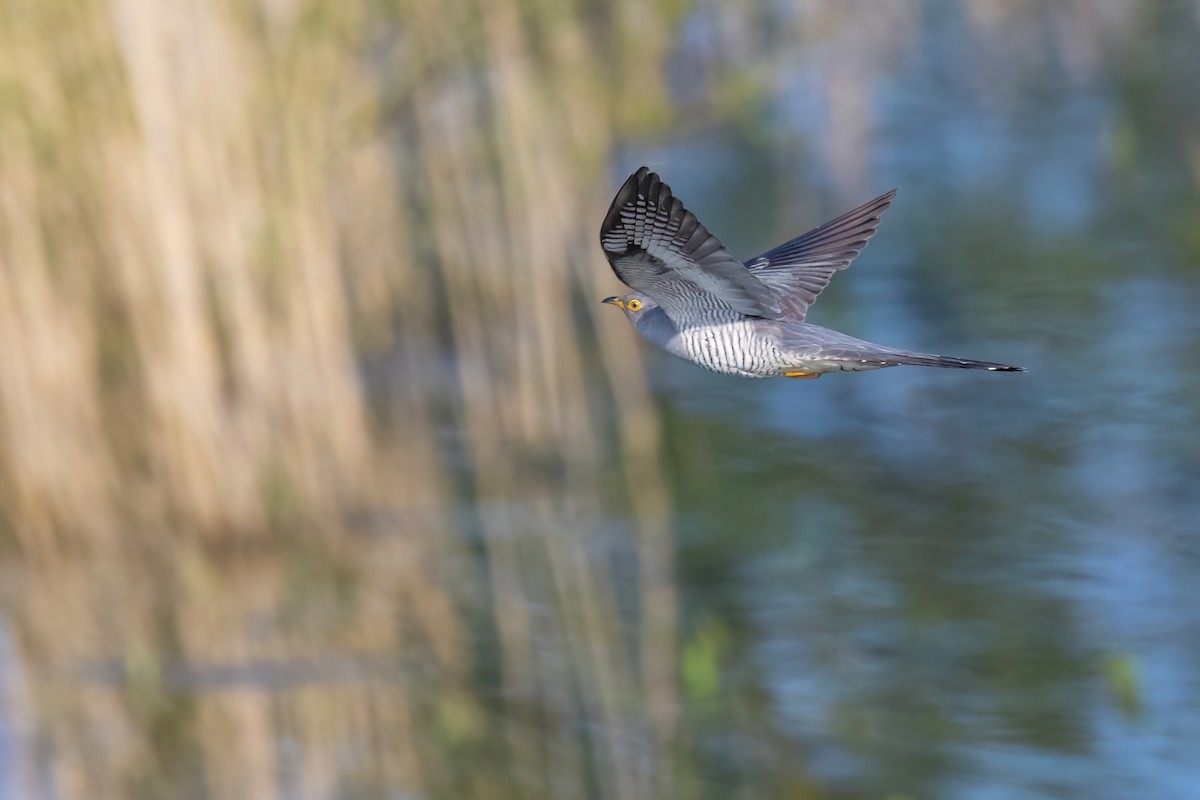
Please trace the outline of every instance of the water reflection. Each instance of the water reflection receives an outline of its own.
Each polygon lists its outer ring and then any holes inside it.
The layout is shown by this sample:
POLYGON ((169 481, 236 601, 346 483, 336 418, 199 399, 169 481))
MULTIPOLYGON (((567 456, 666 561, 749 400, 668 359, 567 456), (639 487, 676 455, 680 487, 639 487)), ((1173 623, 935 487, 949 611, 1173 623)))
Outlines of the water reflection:
POLYGON ((754 10, 644 4, 556 9, 514 1, 486 5, 245 4, 239 12, 115 2, 103 11, 30 4, 1 61, 16 90, 2 94, 0 309, 9 356, 0 360, 5 556, 0 596, 0 797, 839 797, 1188 796, 1200 792, 1200 615, 1189 597, 1198 562, 1200 283, 1197 13, 1187 4, 893 4, 886 10, 832 2, 754 10), (750 254, 897 184, 902 191, 872 245, 820 300, 812 320, 877 342, 1024 364, 1022 377, 898 369, 794 384, 714 376, 648 348, 595 301, 618 290, 593 240, 602 212, 621 177, 651 162, 734 251, 750 254))

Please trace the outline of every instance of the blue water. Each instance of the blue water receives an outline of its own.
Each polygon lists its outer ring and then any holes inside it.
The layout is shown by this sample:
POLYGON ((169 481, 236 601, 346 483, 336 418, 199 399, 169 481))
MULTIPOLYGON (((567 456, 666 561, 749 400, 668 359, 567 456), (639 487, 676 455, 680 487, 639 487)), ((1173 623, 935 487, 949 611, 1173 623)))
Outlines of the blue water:
MULTIPOLYGON (((955 798, 1196 796, 1200 794, 1200 611, 1193 579, 1200 569, 1200 322, 1199 175, 1181 171, 1198 101, 1150 111, 1155 98, 1172 95, 1174 79, 1137 44, 1114 47, 1091 72, 1050 71, 1035 61, 989 75, 988 56, 964 52, 959 25, 930 22, 921 45, 898 57, 870 92, 860 165, 834 176, 821 158, 836 150, 823 126, 822 79, 858 62, 830 51, 782 58, 789 77, 767 104, 770 139, 802 139, 804 157, 776 174, 771 192, 759 192, 761 155, 739 126, 700 144, 646 151, 680 195, 737 254, 748 256, 895 185, 901 190, 875 238, 850 271, 838 275, 808 318, 860 337, 914 349, 1022 364, 1023 376, 900 370, 803 382, 748 382, 701 374, 662 355, 651 360, 664 404, 693 425, 708 421, 709 482, 722 488, 686 519, 682 564, 707 563, 713 550, 731 557, 717 617, 741 634, 772 725, 791 743, 763 745, 769 763, 793 750, 819 784, 876 797, 895 791, 955 798), (778 199, 789 191, 808 193, 803 216, 778 199), (698 151, 720 167, 694 174, 698 151), (1132 71, 1152 86, 1132 91, 1125 81, 1132 71)), ((687 595, 703 609, 713 587, 694 582, 687 595)), ((1164 31, 1160 50, 1179 53, 1175 34, 1164 31)))

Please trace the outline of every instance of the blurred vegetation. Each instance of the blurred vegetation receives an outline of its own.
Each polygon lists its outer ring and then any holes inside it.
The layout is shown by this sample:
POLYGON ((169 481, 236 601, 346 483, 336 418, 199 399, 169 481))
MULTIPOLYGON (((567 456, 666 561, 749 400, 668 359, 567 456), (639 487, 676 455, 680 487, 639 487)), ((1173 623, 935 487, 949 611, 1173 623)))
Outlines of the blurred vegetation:
MULTIPOLYGON (((1106 80, 1126 113, 1105 137, 1116 199, 1099 211, 1167 231, 1173 263, 1195 263, 1200 104, 1184 101, 1188 36, 1171 35, 1153 7, 1124 3, 816 4, 457 0, 6 0, 0 5, 0 536, 12 557, 0 586, 0 728, 6 719, 33 720, 13 736, 18 797, 839 797, 839 783, 812 776, 826 745, 767 711, 772 667, 747 655, 757 626, 781 619, 810 650, 810 662, 846 678, 844 695, 815 699, 832 738, 876 765, 853 783, 871 796, 928 796, 953 770, 967 724, 922 680, 923 647, 988 612, 993 629, 945 656, 964 667, 952 689, 986 691, 1011 737, 1070 753, 1086 735, 1078 718, 1043 715, 1046 703, 1069 706, 1097 670, 1131 719, 1142 707, 1144 689, 1132 654, 1096 665, 1055 633, 1073 624, 1058 597, 1040 587, 1020 592, 946 576, 973 555, 926 533, 1002 519, 1054 491, 1038 471, 959 457, 980 420, 932 423, 929 461, 961 482, 937 496, 911 462, 831 432, 823 453, 797 452, 736 420, 663 407, 641 362, 645 349, 625 325, 596 331, 599 298, 615 285, 595 248, 595 229, 634 143, 718 133, 752 151, 753 198, 728 197, 730 227, 767 240, 812 214, 785 165, 805 160, 826 193, 856 197, 875 180, 865 154, 897 63, 923 53, 930 28, 953 25, 961 74, 932 80, 1020 122, 1033 98, 1106 80), (794 534, 796 515, 811 538, 857 532, 850 550, 798 556, 797 572, 832 599, 818 609, 779 605, 757 621, 729 618, 737 606, 736 558, 794 534), (900 587, 890 606, 903 621, 882 631, 860 624, 870 593, 845 592, 838 578, 878 551, 886 560, 868 578, 900 587), (895 674, 885 685, 868 684, 859 663, 862 639, 895 674), (1149 172, 1174 211, 1150 214, 1135 185, 1149 172), (961 475, 1008 476, 1001 490, 974 494, 961 475), (947 745, 915 756, 911 740, 947 745)), ((1078 238, 1033 237, 1019 248, 1012 232, 1032 225, 1018 194, 983 202, 996 216, 941 219, 939 239, 917 243, 906 285, 945 281, 947 259, 977 264, 955 280, 1018 305, 1029 352, 1071 344, 1058 315, 1081 314, 1104 300, 1078 288, 1100 278, 1119 280, 1121 259, 1099 260, 1078 238), (1053 276, 1014 266, 1036 252, 1053 276)), ((1050 423, 1030 435, 1034 462, 1057 464, 1074 429, 1050 423)), ((957 321, 926 292, 927 316, 978 331, 987 315, 957 321)), ((840 394, 843 407, 887 440, 872 408, 840 394)), ((912 167, 917 196, 944 191, 926 164, 912 167)), ((945 135, 915 106, 915 138, 945 135)), ((974 532, 1012 559, 988 534, 1019 536, 1000 522, 974 532)))
POLYGON ((0 281, 2 457, 0 530, 32 560, 16 621, 21 660, 49 678, 30 687, 46 726, 22 760, 31 792, 48 769, 61 796, 274 796, 298 789, 306 795, 581 796, 643 797, 667 792, 672 770, 653 766, 677 719, 669 501, 657 459, 657 424, 631 336, 604 341, 600 356, 622 380, 584 366, 597 357, 574 297, 604 280, 589 253, 592 226, 610 188, 604 167, 617 130, 661 126, 671 106, 656 80, 680 14, 678 7, 499 3, 165 3, 14 0, 0 13, 0 281), (633 617, 619 613, 611 558, 586 543, 608 503, 630 509, 633 617), (598 495, 616 458, 623 468, 610 494, 598 495), (485 560, 468 557, 476 534, 485 560))

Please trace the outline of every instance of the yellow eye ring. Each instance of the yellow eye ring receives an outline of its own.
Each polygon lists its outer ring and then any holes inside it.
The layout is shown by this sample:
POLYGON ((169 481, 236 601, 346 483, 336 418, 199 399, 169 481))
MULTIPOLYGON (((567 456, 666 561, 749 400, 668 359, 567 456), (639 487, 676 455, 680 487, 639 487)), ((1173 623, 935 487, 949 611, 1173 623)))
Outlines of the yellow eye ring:
POLYGON ((636 299, 631 299, 626 303, 626 307, 629 311, 636 312, 641 310, 643 304, 640 300, 636 299))

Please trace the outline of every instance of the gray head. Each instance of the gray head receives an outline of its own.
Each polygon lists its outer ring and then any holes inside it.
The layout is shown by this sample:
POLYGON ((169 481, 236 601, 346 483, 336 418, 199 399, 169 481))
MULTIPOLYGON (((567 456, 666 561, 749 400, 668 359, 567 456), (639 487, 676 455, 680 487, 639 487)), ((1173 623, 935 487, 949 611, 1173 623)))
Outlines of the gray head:
POLYGON ((658 308, 657 303, 641 292, 632 291, 622 296, 605 297, 602 303, 615 305, 623 310, 628 319, 636 326, 641 318, 654 309, 658 308))
POLYGON ((644 338, 653 343, 671 350, 670 343, 676 332, 675 327, 666 314, 656 302, 641 292, 633 291, 619 297, 604 298, 603 303, 614 305, 622 309, 629 320, 644 338))

